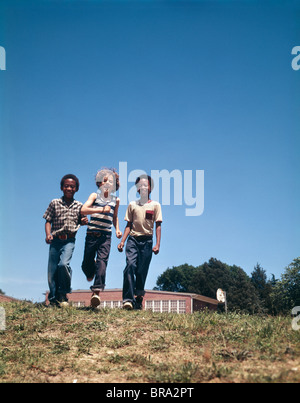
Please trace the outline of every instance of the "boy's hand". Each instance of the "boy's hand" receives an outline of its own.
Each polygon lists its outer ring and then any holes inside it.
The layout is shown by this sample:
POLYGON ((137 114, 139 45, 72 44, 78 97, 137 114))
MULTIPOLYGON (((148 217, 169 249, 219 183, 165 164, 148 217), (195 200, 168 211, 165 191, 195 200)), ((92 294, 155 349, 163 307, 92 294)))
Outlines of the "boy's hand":
POLYGON ((103 208, 103 213, 109 213, 111 209, 111 207, 107 205, 103 208))
POLYGON ((122 233, 119 229, 117 232, 116 230, 116 236, 119 240, 122 236, 122 233))
POLYGON ((118 244, 118 248, 119 252, 123 252, 124 244, 125 243, 121 241, 119 245, 118 244))
POLYGON ((81 225, 87 225, 88 223, 88 217, 86 216, 81 216, 81 225))
POLYGON ((155 255, 157 255, 159 252, 159 246, 157 245, 155 245, 152 250, 155 255))
POLYGON ((53 235, 51 234, 49 234, 47 235, 45 240, 47 244, 51 244, 51 243, 53 239, 53 235))

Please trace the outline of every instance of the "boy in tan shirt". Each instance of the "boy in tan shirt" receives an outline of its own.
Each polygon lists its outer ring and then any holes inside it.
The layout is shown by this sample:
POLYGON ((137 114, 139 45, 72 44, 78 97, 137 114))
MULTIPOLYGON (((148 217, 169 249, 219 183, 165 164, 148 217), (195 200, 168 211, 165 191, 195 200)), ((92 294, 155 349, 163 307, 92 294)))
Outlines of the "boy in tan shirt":
POLYGON ((150 200, 150 193, 153 188, 153 181, 151 177, 146 175, 142 175, 136 179, 137 192, 140 194, 140 199, 130 203, 126 211, 125 220, 127 223, 122 240, 118 246, 118 250, 122 253, 127 237, 126 252, 126 266, 124 271, 123 284, 123 308, 129 310, 134 309, 142 309, 143 297, 145 293, 144 288, 152 256, 152 251, 155 255, 159 253, 161 236, 161 229, 162 217, 161 206, 158 202, 150 200), (153 235, 154 221, 156 224, 156 243, 153 248, 153 235))

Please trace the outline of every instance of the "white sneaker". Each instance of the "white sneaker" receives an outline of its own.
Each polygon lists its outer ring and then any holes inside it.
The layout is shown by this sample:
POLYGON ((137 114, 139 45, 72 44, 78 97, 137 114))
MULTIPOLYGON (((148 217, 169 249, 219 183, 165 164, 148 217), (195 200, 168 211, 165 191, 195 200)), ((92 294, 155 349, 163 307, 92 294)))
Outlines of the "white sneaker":
POLYGON ((123 303, 123 309, 128 310, 132 310, 133 308, 133 304, 129 301, 127 301, 123 303))
POLYGON ((101 301, 100 297, 97 294, 93 294, 91 298, 91 306, 94 308, 98 307, 100 305, 101 301))
POLYGON ((64 302, 60 302, 60 304, 59 304, 61 308, 65 308, 69 307, 69 303, 66 301, 62 301, 64 302))

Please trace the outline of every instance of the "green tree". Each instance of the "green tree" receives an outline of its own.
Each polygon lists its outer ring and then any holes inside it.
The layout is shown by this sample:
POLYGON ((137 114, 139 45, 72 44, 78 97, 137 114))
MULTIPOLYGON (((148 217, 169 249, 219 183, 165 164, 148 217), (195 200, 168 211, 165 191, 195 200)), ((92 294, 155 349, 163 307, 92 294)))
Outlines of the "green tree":
POLYGON ((258 294, 254 286, 247 275, 242 268, 235 266, 230 266, 212 257, 209 261, 197 267, 191 266, 187 264, 167 269, 158 279, 156 289, 165 291, 186 292, 190 292, 199 294, 216 299, 216 292, 218 288, 222 288, 227 293, 228 307, 231 310, 237 310, 251 313, 259 311, 260 307, 258 294))
POLYGON ((280 280, 277 281, 273 288, 271 293, 271 297, 274 313, 288 313, 296 306, 300 306, 300 257, 294 259, 290 265, 285 268, 285 272, 281 276, 280 280))
POLYGON ((212 298, 216 298, 216 292, 219 287, 227 291, 230 284, 231 284, 230 267, 226 264, 214 258, 210 258, 209 262, 206 262, 200 266, 198 266, 198 270, 197 275, 193 280, 194 286, 198 293, 212 298))
POLYGON ((259 297, 257 292, 249 277, 242 268, 235 265, 230 267, 231 283, 229 287, 228 296, 228 305, 229 309, 239 311, 246 312, 251 314, 262 311, 259 301, 259 297))
POLYGON ((258 262, 251 274, 251 282, 254 286, 258 294, 260 303, 260 307, 261 311, 268 313, 272 313, 272 305, 270 295, 272 291, 272 284, 275 284, 274 275, 272 280, 268 281, 267 277, 266 272, 261 266, 258 262))
POLYGON ((184 264, 176 267, 168 268, 163 274, 158 277, 156 284, 155 290, 165 291, 180 292, 192 292, 193 287, 192 284, 193 278, 195 274, 196 268, 193 266, 186 264, 184 264))

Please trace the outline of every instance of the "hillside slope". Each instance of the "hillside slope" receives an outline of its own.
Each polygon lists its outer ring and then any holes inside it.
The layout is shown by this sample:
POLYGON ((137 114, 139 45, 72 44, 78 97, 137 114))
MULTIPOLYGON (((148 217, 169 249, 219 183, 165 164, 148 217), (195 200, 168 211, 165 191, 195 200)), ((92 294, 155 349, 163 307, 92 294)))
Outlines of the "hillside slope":
POLYGON ((6 317, 6 330, 0 332, 0 382, 70 382, 143 383, 158 382, 176 383, 205 382, 300 382, 300 332, 292 329, 290 318, 249 316, 230 313, 229 315, 206 312, 196 313, 192 315, 158 314, 143 311, 95 310, 81 308, 49 308, 24 302, 1 304, 5 309, 6 317))

